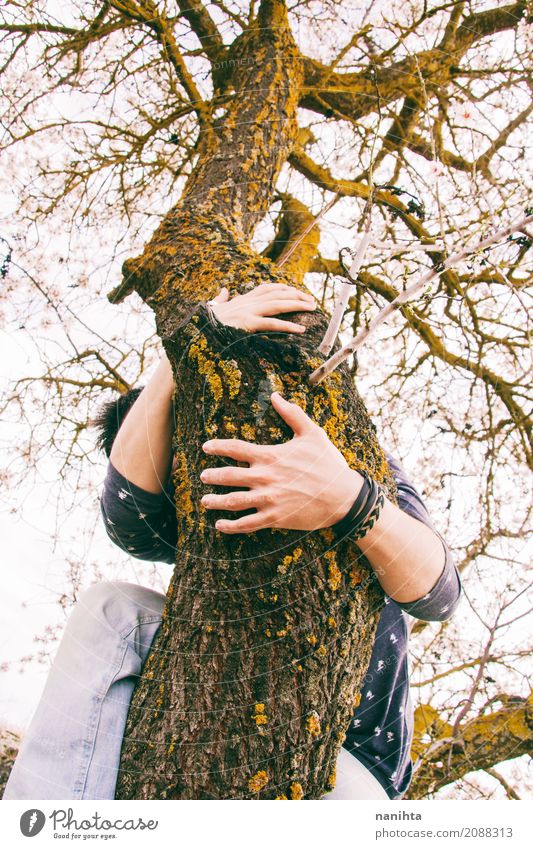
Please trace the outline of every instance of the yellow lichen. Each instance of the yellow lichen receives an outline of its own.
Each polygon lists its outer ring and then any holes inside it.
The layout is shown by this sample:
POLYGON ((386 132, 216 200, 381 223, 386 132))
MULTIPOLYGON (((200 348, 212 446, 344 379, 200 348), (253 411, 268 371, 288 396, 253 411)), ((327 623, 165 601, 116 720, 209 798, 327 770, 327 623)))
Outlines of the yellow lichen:
POLYGON ((336 784, 336 763, 333 769, 333 770, 328 778, 327 784, 330 789, 334 789, 334 788, 336 784))
POLYGON ((241 434, 243 439, 247 441, 256 441, 256 431, 254 426, 244 423, 241 427, 241 434))
POLYGON ((340 586, 342 579, 342 574, 337 565, 335 551, 326 551, 325 556, 328 561, 328 579, 327 581, 328 585, 332 591, 336 591, 340 586))
POLYGON ((306 721, 306 729, 309 734, 314 737, 320 736, 321 732, 321 728, 319 716, 317 712, 313 711, 308 717, 306 721))
POLYGON ((267 774, 264 770, 260 770, 253 776, 248 780, 248 786, 251 793, 258 793, 265 787, 269 780, 267 774))
POLYGON ((326 656, 327 652, 326 648, 322 643, 316 650, 315 654, 316 654, 322 657, 326 656))
POLYGON ((304 796, 302 785, 298 782, 293 782, 290 786, 290 795, 292 800, 299 800, 303 799, 303 794, 304 796))
POLYGON ((362 578, 362 573, 358 565, 357 561, 352 564, 349 572, 349 576, 351 585, 354 586, 360 582, 362 578))
POLYGON ((290 566, 294 563, 298 561, 302 554, 302 549, 298 546, 291 555, 286 555, 283 559, 282 564, 278 565, 277 570, 279 574, 285 574, 290 566))
POLYGON ((175 502, 177 506, 178 524, 178 543, 182 544, 185 536, 184 532, 183 523, 179 523, 179 519, 184 518, 187 529, 191 529, 193 524, 192 518, 193 510, 192 493, 186 454, 182 451, 177 451, 175 455, 176 466, 173 475, 173 483, 175 487, 175 502))
POLYGON ((315 645, 317 642, 317 637, 314 635, 308 635, 306 638, 308 642, 312 645, 315 645))
POLYGON ((255 708, 255 714, 252 715, 252 719, 254 719, 257 726, 265 725, 268 722, 268 718, 265 713, 265 705, 262 703, 256 703, 255 708))
POLYGON ((204 335, 200 333, 195 342, 190 345, 188 352, 189 358, 196 360, 198 372, 204 376, 216 403, 219 403, 223 395, 222 382, 220 376, 216 371, 216 358, 213 354, 213 360, 205 352, 209 352, 207 339, 204 335))
POLYGON ((335 618, 333 616, 329 616, 327 620, 327 623, 330 628, 334 629, 338 626, 337 625, 335 618))
POLYGON ((282 794, 275 797, 275 800, 288 800, 288 798, 286 795, 282 794))
POLYGON ((224 374, 226 386, 227 386, 230 398, 235 397, 239 393, 241 384, 242 374, 235 361, 228 361, 218 357, 218 364, 224 374))

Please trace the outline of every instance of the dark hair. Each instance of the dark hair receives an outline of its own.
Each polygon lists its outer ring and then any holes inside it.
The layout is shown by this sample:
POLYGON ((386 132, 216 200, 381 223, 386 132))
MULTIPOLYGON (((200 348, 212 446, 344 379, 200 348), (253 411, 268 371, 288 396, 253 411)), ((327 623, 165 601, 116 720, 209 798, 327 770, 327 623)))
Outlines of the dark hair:
POLYGON ((141 386, 130 390, 114 399, 103 404, 96 417, 92 420, 91 424, 98 429, 98 434, 96 440, 97 447, 105 453, 108 459, 109 458, 113 444, 119 429, 124 419, 144 387, 141 386))

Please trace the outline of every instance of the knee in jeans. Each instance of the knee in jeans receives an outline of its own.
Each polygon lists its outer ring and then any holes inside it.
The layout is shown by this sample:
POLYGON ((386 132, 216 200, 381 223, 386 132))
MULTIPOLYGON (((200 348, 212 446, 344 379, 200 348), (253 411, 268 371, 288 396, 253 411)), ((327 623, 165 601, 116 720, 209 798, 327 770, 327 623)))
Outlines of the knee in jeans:
POLYGON ((117 582, 96 583, 82 593, 71 617, 74 621, 73 625, 81 624, 84 630, 89 629, 97 629, 100 634, 103 629, 119 633, 131 627, 143 617, 160 614, 163 606, 163 596, 149 589, 125 582, 117 582))

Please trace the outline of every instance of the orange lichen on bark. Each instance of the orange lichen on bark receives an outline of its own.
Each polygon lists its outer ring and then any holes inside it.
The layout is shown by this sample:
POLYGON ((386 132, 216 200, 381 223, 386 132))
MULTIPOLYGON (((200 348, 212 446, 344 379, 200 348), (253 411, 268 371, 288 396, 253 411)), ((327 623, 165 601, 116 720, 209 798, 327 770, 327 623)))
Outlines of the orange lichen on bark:
POLYGON ((293 551, 292 555, 288 555, 283 558, 282 564, 278 565, 277 570, 279 574, 285 574, 290 566, 294 563, 298 561, 302 554, 302 550, 299 546, 293 551))
POLYGON ((256 441, 256 431, 254 426, 244 423, 241 427, 241 435, 244 440, 249 441, 256 441))
POLYGON ((362 577, 362 572, 358 565, 357 561, 352 564, 350 568, 349 575, 351 586, 355 586, 361 581, 362 577))
POLYGON ((317 712, 313 711, 306 719, 306 729, 309 734, 314 737, 320 736, 321 732, 320 718, 317 712))
POLYGON ((290 796, 292 800, 302 800, 304 795, 302 785, 298 782, 293 782, 290 786, 290 796))
POLYGON ((179 528, 178 542, 182 544, 185 537, 185 529, 180 528, 180 519, 184 519, 187 530, 192 529, 193 523, 192 517, 194 509, 192 499, 192 491, 186 455, 184 451, 177 451, 174 456, 176 464, 172 477, 175 490, 175 502, 178 507, 178 530, 179 528))
POLYGON ((327 583, 331 590, 335 592, 340 586, 342 579, 342 574, 337 564, 336 552, 332 550, 325 552, 325 556, 328 562, 328 576, 327 583))
POLYGON ((255 713, 250 716, 254 719, 257 726, 261 726, 267 724, 268 718, 265 712, 265 705, 262 703, 256 703, 255 708, 255 713))
POLYGON ((253 776, 248 780, 248 788, 251 793, 259 793, 267 784, 269 779, 267 774, 264 770, 260 770, 253 776))
POLYGON ((209 355, 209 349, 207 340, 204 334, 199 333, 196 341, 191 344, 188 351, 189 358, 196 360, 198 372, 204 376, 213 396, 216 404, 220 402, 223 393, 222 384, 222 380, 216 370, 215 363, 215 357, 209 355))

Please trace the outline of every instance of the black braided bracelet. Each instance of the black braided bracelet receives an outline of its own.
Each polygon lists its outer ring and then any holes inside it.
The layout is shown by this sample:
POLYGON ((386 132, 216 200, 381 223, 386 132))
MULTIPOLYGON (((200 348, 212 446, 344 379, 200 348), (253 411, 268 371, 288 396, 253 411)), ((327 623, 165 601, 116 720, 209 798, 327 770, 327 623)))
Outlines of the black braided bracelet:
POLYGON ((333 526, 338 541, 350 535, 353 540, 360 539, 373 527, 379 516, 384 505, 385 497, 384 492, 377 482, 364 471, 359 472, 364 478, 363 485, 354 503, 346 515, 333 526))
POLYGON ((346 528, 351 528, 358 517, 365 508, 371 491, 371 483, 369 475, 363 471, 359 471, 363 478, 363 485, 356 499, 344 517, 336 523, 333 527, 336 532, 345 535, 346 528))

